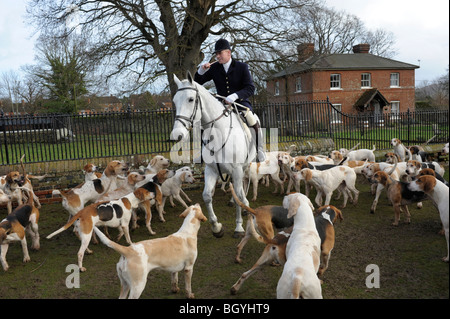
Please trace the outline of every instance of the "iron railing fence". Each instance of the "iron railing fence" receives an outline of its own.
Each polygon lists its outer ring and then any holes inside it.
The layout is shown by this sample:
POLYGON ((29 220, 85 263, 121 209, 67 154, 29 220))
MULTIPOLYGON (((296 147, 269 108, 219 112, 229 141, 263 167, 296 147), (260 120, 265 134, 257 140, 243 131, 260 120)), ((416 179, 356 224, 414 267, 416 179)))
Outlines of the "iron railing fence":
POLYGON ((392 149, 391 141, 394 137, 399 139, 406 145, 425 144, 428 140, 431 144, 448 142, 449 136, 449 110, 422 111, 394 113, 383 113, 379 114, 369 113, 347 114, 337 109, 328 101, 313 101, 309 102, 285 103, 278 104, 255 106, 255 111, 258 115, 264 128, 274 127, 278 128, 279 141, 295 141, 300 139, 317 138, 332 138, 337 149, 342 148, 349 149, 359 143, 358 148, 371 148, 375 145, 376 149, 392 149))
MULTIPOLYGON (((26 163, 67 160, 86 159, 101 157, 117 157, 142 154, 152 154, 169 152, 175 143, 168 139, 174 123, 175 110, 152 110, 136 111, 129 109, 124 112, 95 113, 78 115, 68 114, 53 114, 29 116, 0 116, 0 156, 1 164, 17 164, 24 153, 26 163)), ((374 144, 377 149, 391 149, 390 142, 392 138, 399 138, 407 145, 422 144, 433 138, 431 143, 447 143, 449 135, 448 110, 374 114, 345 114, 335 108, 327 101, 310 101, 293 103, 262 105, 255 105, 254 109, 261 121, 261 126, 269 133, 271 128, 277 130, 279 142, 292 142, 317 138, 330 138, 334 140, 336 148, 351 148, 359 142, 359 148, 371 148, 374 144)), ((198 143, 193 147, 199 147, 198 143)))

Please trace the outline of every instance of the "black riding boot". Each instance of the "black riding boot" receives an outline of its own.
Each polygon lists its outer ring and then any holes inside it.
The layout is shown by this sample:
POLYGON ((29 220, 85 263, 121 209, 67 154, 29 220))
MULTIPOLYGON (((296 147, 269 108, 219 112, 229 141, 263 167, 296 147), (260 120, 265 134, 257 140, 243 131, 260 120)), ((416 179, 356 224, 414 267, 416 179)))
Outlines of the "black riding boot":
POLYGON ((255 132, 255 137, 256 157, 256 162, 261 162, 265 161, 265 154, 263 148, 263 140, 262 131, 259 122, 255 122, 257 123, 252 126, 255 132))

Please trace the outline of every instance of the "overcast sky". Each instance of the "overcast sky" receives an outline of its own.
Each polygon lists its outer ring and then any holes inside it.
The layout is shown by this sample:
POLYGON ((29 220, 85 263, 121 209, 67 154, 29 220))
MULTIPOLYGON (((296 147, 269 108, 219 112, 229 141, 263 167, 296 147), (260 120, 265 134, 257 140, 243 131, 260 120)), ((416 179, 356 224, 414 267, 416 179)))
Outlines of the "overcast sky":
POLYGON ((447 73, 449 62, 449 0, 375 0, 371 1, 357 0, 327 0, 326 3, 337 10, 343 10, 359 17, 369 29, 374 30, 381 28, 394 33, 395 39, 395 47, 398 54, 392 59, 421 66, 416 71, 416 85, 425 80, 431 81, 447 73))
MULTIPOLYGON (((431 81, 445 74, 449 64, 449 0, 375 0, 371 1, 359 0, 326 0, 327 4, 337 10, 343 10, 359 17, 369 29, 374 30, 380 28, 393 32, 395 37, 395 47, 398 54, 392 59, 421 66, 416 71, 416 85, 420 85, 421 81, 431 81)), ((0 74, 11 69, 17 71, 22 65, 34 63, 33 40, 29 38, 33 30, 24 23, 26 0, 0 0, 0 74)))

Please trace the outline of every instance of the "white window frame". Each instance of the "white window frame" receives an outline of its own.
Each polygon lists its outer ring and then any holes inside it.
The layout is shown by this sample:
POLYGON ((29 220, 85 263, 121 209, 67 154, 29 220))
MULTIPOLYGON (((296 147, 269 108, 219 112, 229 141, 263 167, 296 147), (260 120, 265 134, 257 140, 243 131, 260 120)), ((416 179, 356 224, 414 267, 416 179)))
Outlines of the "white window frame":
POLYGON ((371 73, 362 73, 361 76, 361 88, 371 88, 371 73))
POLYGON ((295 83, 295 92, 297 93, 302 92, 302 81, 301 77, 297 77, 295 83))
MULTIPOLYGON (((330 122, 332 124, 341 124, 342 122, 342 116, 340 113, 336 113, 336 111, 334 110, 332 110, 330 122)), ((341 113, 342 111, 342 104, 332 104, 334 108, 338 109, 341 113)))
POLYGON ((396 72, 394 72, 390 74, 390 87, 400 87, 400 73, 396 72), (396 84, 393 84, 393 76, 396 75, 396 84))
POLYGON ((391 101, 390 103, 391 107, 390 111, 391 115, 391 119, 399 119, 400 107, 400 101, 391 101), (394 105, 398 106, 394 108, 394 105))
POLYGON ((335 73, 330 75, 330 90, 341 90, 341 74, 337 73, 335 73))
POLYGON ((276 81, 274 85, 274 94, 275 96, 279 96, 280 94, 280 82, 278 81, 276 81))

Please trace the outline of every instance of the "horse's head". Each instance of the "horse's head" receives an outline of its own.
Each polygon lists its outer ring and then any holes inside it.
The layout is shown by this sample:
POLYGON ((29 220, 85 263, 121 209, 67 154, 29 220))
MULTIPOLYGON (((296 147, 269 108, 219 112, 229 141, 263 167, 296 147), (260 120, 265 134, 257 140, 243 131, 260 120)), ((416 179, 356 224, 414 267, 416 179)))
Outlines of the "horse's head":
POLYGON ((192 128, 194 121, 198 120, 201 116, 199 91, 198 90, 197 85, 194 81, 190 71, 187 75, 187 80, 180 81, 176 75, 174 75, 174 80, 178 87, 178 90, 174 96, 173 99, 176 109, 176 114, 174 126, 170 136, 171 140, 179 141, 187 137, 189 133, 188 130, 192 128))

